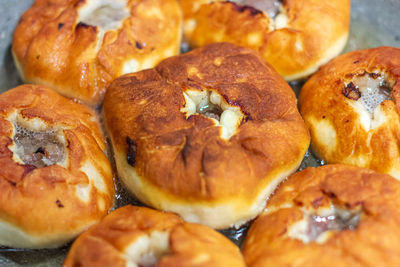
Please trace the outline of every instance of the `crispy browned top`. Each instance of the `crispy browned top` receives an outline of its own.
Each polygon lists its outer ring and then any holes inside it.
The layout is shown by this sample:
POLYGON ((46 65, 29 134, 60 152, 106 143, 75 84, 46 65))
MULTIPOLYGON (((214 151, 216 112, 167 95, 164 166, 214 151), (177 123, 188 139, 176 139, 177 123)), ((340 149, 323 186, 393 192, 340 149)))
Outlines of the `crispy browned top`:
POLYGON ((346 38, 349 31, 350 15, 350 0, 319 1, 311 0, 284 0, 282 6, 287 17, 287 23, 285 27, 276 29, 274 21, 265 13, 252 7, 239 5, 235 3, 221 0, 216 1, 206 0, 180 0, 184 14, 185 30, 188 41, 194 46, 199 46, 215 42, 230 42, 259 51, 270 64, 284 77, 295 75, 322 64, 322 60, 327 60, 335 55, 331 51, 331 55, 327 55, 328 50, 341 38, 346 38), (192 31, 191 20, 195 19, 196 23, 192 31))
POLYGON ((345 163, 348 157, 363 158, 361 167, 367 167, 382 172, 387 172, 393 167, 397 168, 397 172, 400 173, 400 166, 391 166, 400 156, 400 93, 400 49, 391 47, 380 47, 372 49, 354 51, 338 57, 322 68, 314 75, 307 82, 301 90, 299 102, 301 112, 307 124, 311 130, 313 149, 318 156, 332 163, 345 163), (346 97, 344 90, 345 86, 353 77, 365 73, 387 73, 389 82, 393 84, 391 95, 392 100, 385 100, 380 106, 387 118, 386 122, 377 128, 368 131, 361 127, 359 116, 349 103, 351 96, 346 97), (337 144, 334 148, 327 148, 315 138, 317 130, 312 121, 327 121, 335 128, 337 144))
POLYGON ((134 243, 142 236, 148 235, 155 231, 169 233, 169 251, 158 260, 156 266, 160 267, 175 266, 245 266, 242 256, 238 248, 225 237, 217 232, 205 226, 184 222, 178 216, 171 213, 165 213, 142 207, 137 207, 129 205, 118 209, 106 217, 97 225, 92 227, 78 238, 72 246, 63 266, 67 267, 80 266, 126 266, 129 255, 125 249, 134 243))
POLYGON ((20 228, 30 234, 43 236, 73 232, 86 227, 106 215, 113 202, 114 189, 110 165, 104 153, 105 145, 95 114, 87 108, 63 97, 43 86, 23 85, 8 91, 0 95, 0 219, 20 228), (25 120, 40 119, 48 126, 54 126, 62 128, 67 141, 68 168, 56 165, 39 168, 18 163, 13 160, 13 152, 8 148, 13 142, 13 125, 8 119, 16 111, 25 120), (100 174, 105 191, 101 193, 94 185, 93 177, 89 177, 79 169, 87 162, 100 174), (76 185, 91 186, 88 204, 76 196, 76 185))
POLYGON ((137 150, 135 161, 135 167, 138 174, 151 182, 161 189, 188 200, 195 199, 209 200, 229 196, 254 196, 259 193, 260 188, 272 181, 282 170, 287 172, 288 166, 294 167, 305 152, 309 143, 309 135, 297 110, 295 96, 288 84, 269 66, 250 50, 225 43, 218 43, 194 50, 186 54, 165 60, 155 68, 119 78, 112 83, 105 97, 104 110, 106 125, 112 137, 115 151, 127 155, 127 137, 135 142, 137 150), (229 140, 220 139, 220 127, 215 126, 211 120, 203 115, 195 114, 186 119, 186 115, 180 111, 185 102, 182 91, 186 89, 199 90, 211 89, 219 93, 228 103, 240 107, 246 118, 229 140))
POLYGON ((328 165, 318 168, 308 168, 291 176, 287 181, 282 184, 267 204, 267 209, 272 211, 261 215, 251 227, 245 241, 243 252, 248 266, 375 266, 378 262, 380 266, 397 266, 400 261, 400 197, 400 183, 389 175, 382 174, 366 169, 343 165, 328 165), (323 244, 313 242, 306 244, 299 240, 288 237, 287 232, 290 226, 303 218, 303 210, 319 209, 330 206, 331 203, 349 210, 359 209, 363 212, 357 229, 338 231, 323 244), (288 207, 289 203, 293 207, 288 207))
POLYGON ((99 40, 99 28, 79 22, 77 9, 86 4, 86 1, 78 0, 64 0, 60 1, 48 0, 36 0, 32 7, 23 14, 15 31, 12 47, 16 61, 19 64, 25 80, 32 83, 45 84, 57 90, 68 97, 75 98, 92 105, 100 105, 106 88, 112 80, 122 74, 123 64, 129 60, 133 59, 142 64, 146 59, 155 60, 154 65, 164 58, 164 50, 170 48, 177 54, 179 50, 181 26, 181 11, 178 4, 175 0, 136 0, 128 1, 127 5, 130 11, 130 16, 124 20, 122 25, 119 29, 106 31, 103 39, 99 40))

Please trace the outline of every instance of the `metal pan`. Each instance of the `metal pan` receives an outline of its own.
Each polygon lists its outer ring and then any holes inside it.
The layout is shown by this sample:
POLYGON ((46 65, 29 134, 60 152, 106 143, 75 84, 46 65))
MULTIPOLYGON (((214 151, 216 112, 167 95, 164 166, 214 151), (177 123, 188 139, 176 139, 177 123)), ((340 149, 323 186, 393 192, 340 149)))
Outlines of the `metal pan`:
MULTIPOLYGON (((400 10, 400 0, 382 0, 377 2, 376 0, 352 0, 351 28, 349 40, 344 52, 380 46, 391 46, 400 47, 400 24, 398 18, 398 13, 400 10)), ((33 0, 14 1, 12 0, 0 0, 0 93, 1 93, 22 83, 18 76, 11 54, 10 49, 13 31, 22 13, 31 6, 33 0)), ((69 245, 58 249, 42 250, 13 249, 0 247, 0 266, 60 266, 62 263, 68 251, 69 245)), ((130 203, 134 204, 137 202, 118 184, 118 194, 116 198, 116 205, 120 206, 130 203)), ((246 227, 237 230, 233 229, 221 231, 239 246, 246 231, 246 227)), ((308 152, 300 168, 322 165, 323 163, 315 158, 308 152)), ((297 93, 301 85, 301 83, 293 83, 292 86, 297 93)))

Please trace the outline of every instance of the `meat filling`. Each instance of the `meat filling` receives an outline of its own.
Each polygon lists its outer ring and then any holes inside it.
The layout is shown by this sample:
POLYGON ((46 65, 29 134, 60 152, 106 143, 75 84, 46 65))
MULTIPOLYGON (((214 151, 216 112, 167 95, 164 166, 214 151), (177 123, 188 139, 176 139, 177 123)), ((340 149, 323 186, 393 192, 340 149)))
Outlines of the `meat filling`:
POLYGON ((138 264, 138 267, 155 267, 157 263, 158 259, 156 259, 154 255, 149 254, 147 255, 143 255, 140 260, 138 264))
POLYGON ((81 22, 92 26, 96 26, 106 31, 112 29, 116 29, 120 27, 121 23, 125 18, 129 16, 129 11, 126 7, 125 1, 103 0, 104 1, 99 1, 99 5, 92 11, 85 15, 81 18, 81 22))
POLYGON ((186 119, 195 114, 207 117, 213 120, 213 124, 222 127, 221 137, 225 139, 229 139, 236 131, 237 128, 244 119, 244 115, 241 111, 240 107, 231 105, 227 103, 223 96, 216 92, 211 90, 205 90, 201 91, 195 90, 187 90, 183 93, 185 98, 185 104, 180 111, 186 113, 186 119))
POLYGON ((235 2, 241 5, 243 5, 250 6, 267 13, 269 17, 274 18, 279 14, 280 8, 282 4, 282 1, 278 0, 237 0, 233 2, 235 2))
POLYGON ((342 212, 336 212, 335 214, 327 216, 321 216, 309 215, 307 232, 306 233, 309 239, 309 241, 313 241, 317 240, 320 235, 325 232, 333 230, 337 231, 348 230, 354 230, 359 223, 360 218, 360 214, 354 214, 345 212, 341 213, 342 212))
POLYGON ((65 154, 64 147, 57 138, 56 131, 32 131, 18 125, 16 125, 16 133, 14 136, 14 140, 16 147, 16 153, 25 165, 32 165, 38 168, 44 167, 56 164, 64 160, 65 154))
POLYGON ((324 211, 325 215, 318 215, 310 213, 307 211, 304 212, 304 218, 301 220, 293 224, 288 230, 288 237, 300 240, 306 244, 311 242, 315 242, 320 244, 326 242, 332 236, 330 231, 336 231, 353 230, 357 228, 360 222, 362 211, 360 210, 355 211, 353 210, 350 211, 345 209, 339 208, 332 206, 332 209, 328 211, 324 211))
POLYGON ((213 103, 207 103, 206 105, 200 106, 197 107, 197 113, 202 114, 207 117, 215 119, 218 121, 220 120, 221 115, 223 111, 220 106, 212 104, 213 103))
POLYGON ((360 93, 360 98, 358 99, 362 104, 367 111, 372 115, 376 107, 381 103, 386 100, 391 100, 391 91, 392 89, 389 84, 382 75, 373 73, 366 73, 366 74, 359 76, 354 77, 351 83, 357 88, 360 93))

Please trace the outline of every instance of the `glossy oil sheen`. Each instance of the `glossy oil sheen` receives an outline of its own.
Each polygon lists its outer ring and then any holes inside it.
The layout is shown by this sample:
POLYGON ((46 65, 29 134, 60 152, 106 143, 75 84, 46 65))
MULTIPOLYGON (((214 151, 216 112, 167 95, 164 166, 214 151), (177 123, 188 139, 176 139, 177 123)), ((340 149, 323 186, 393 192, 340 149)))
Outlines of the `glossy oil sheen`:
MULTIPOLYGON (((398 27, 398 14, 400 10, 400 1, 396 0, 380 0, 378 5, 374 0, 353 0, 352 5, 351 28, 349 40, 344 52, 380 46, 393 46, 400 47, 400 27, 398 27)), ((15 66, 12 59, 10 46, 13 31, 21 14, 33 3, 33 0, 16 1, 6 0, 0 0, 0 92, 3 92, 22 83, 18 76, 15 66)), ((12 249, 0 247, 0 266, 30 266, 34 267, 51 266, 61 266, 62 263, 68 251, 68 245, 58 249, 42 250, 12 249)), ((125 205, 129 203, 134 204, 139 204, 136 200, 125 191, 120 183, 117 183, 116 207, 125 205)), ((248 225, 238 229, 229 229, 221 231, 224 235, 228 236, 235 244, 240 245, 244 239, 248 226, 248 225)), ((324 164, 309 152, 305 156, 300 168, 302 169, 308 166, 319 166, 324 164)), ((302 85, 302 82, 291 83, 293 89, 297 95, 302 85)))

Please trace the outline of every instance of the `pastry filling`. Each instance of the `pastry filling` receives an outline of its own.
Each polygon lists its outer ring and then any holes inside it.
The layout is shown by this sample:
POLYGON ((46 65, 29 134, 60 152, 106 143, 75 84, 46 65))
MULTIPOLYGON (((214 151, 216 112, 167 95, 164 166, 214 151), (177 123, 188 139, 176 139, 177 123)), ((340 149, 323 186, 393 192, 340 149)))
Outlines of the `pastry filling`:
POLYGON ((59 163, 63 161, 65 156, 65 149, 63 144, 59 141, 57 132, 53 131, 32 131, 25 128, 17 124, 16 126, 15 124, 16 132, 14 136, 14 142, 16 146, 15 152, 19 157, 24 164, 28 165, 32 165, 38 168, 44 167, 52 165, 59 163))
POLYGON ((222 110, 220 106, 210 103, 204 103, 204 105, 199 105, 195 108, 197 108, 196 112, 205 116, 216 120, 219 121, 223 111, 222 110))
POLYGON ((270 18, 274 18, 279 14, 281 5, 282 5, 282 1, 280 0, 234 0, 237 4, 254 7, 255 8, 264 12, 267 13, 270 18))
POLYGON ((79 12, 80 14, 80 22, 88 25, 95 26, 105 31, 114 29, 118 29, 121 25, 123 20, 129 16, 130 14, 129 10, 126 6, 126 0, 101 0, 99 1, 89 1, 88 4, 82 7, 79 12))
POLYGON ((241 112, 240 107, 228 104, 224 98, 216 92, 211 90, 205 90, 201 91, 195 90, 188 90, 183 93, 185 98, 185 104, 183 108, 181 108, 181 112, 186 113, 186 118, 196 114, 208 117, 208 118, 212 119, 215 124, 222 127, 221 137, 225 139, 229 139, 235 132, 245 117, 243 113, 241 112))
POLYGON ((383 75, 374 73, 366 73, 366 74, 359 76, 354 77, 350 83, 343 89, 343 94, 348 98, 354 100, 359 101, 362 105, 369 113, 372 116, 376 107, 381 103, 386 100, 391 100, 391 92, 392 88, 386 80, 383 75))
POLYGON ((290 237, 302 240, 305 243, 313 242, 314 241, 318 243, 324 243, 328 237, 327 233, 331 231, 337 231, 352 230, 356 229, 360 221, 361 213, 359 212, 349 211, 337 208, 333 208, 326 216, 317 215, 313 214, 306 214, 303 220, 298 222, 291 226, 288 232, 290 237))
POLYGON ((359 214, 343 213, 338 212, 338 213, 331 215, 327 216, 323 216, 309 215, 308 224, 307 235, 310 241, 314 241, 318 239, 319 236, 325 232, 335 230, 333 231, 353 230, 356 228, 359 222, 360 216, 359 214))
POLYGON ((129 246, 125 252, 128 256, 129 266, 146 267, 155 267, 160 258, 169 253, 169 233, 167 232, 154 231, 147 235, 143 235, 139 237, 129 246))

